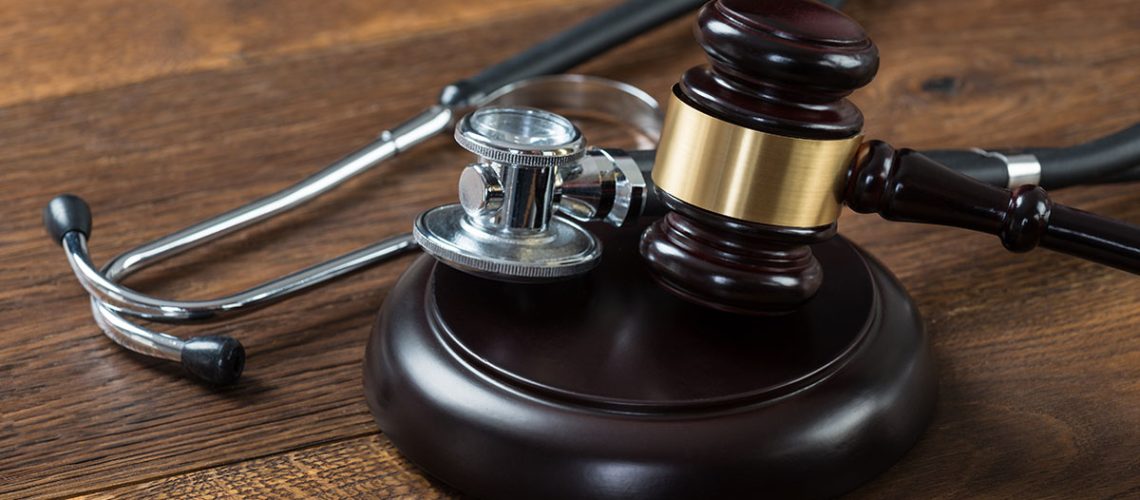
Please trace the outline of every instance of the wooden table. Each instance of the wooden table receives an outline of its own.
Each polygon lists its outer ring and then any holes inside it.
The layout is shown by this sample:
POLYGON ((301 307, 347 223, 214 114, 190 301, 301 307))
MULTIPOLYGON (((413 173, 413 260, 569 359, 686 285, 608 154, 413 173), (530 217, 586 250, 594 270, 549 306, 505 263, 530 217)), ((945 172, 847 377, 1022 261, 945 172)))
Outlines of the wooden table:
MULTIPOLYGON (((97 263, 137 244, 286 186, 432 102, 438 89, 614 2, 607 0, 421 1, 256 1, 10 0, 0 12, 0 238, 0 496, 130 495, 267 496, 446 496, 454 493, 424 478, 379 432, 362 400, 360 359, 371 320, 408 258, 230 323, 170 330, 181 335, 206 331, 239 337, 250 353, 244 383, 221 390, 190 383, 175 365, 126 354, 99 333, 61 253, 41 230, 39 210, 57 192, 74 192, 90 201, 96 217, 92 248, 97 263)), ((1140 497, 1140 279, 1047 251, 1008 255, 992 237, 845 214, 840 230, 883 260, 911 291, 928 323, 942 380, 936 418, 922 441, 894 468, 855 493, 867 497, 1140 497)), ((1133 0, 959 0, 852 0, 846 11, 864 24, 881 48, 879 80, 853 97, 867 117, 867 135, 918 148, 1073 144, 1140 121, 1140 10, 1133 0)), ((162 296, 203 297, 233 291, 404 230, 420 210, 455 199, 454 182, 467 155, 442 136, 311 206, 131 278, 129 285, 162 296)), ((631 82, 661 98, 682 71, 704 59, 690 36, 691 16, 583 67, 579 71, 631 82)), ((1140 192, 1134 184, 1068 189, 1054 194, 1060 202, 1140 223, 1140 192)))

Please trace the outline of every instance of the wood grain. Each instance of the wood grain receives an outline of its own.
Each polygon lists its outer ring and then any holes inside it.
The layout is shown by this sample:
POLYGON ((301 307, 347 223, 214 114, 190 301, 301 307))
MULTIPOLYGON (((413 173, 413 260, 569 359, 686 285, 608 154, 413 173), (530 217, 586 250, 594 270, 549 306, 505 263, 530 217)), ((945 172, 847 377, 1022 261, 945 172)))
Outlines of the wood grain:
POLYGON ((124 486, 89 495, 91 499, 134 496, 151 498, 162 497, 228 498, 255 495, 282 497, 420 498, 427 499, 456 497, 456 492, 424 476, 383 436, 374 433, 365 436, 273 455, 205 470, 190 475, 169 477, 149 482, 124 486))
MULTIPOLYGON (((87 198, 96 213, 92 249, 96 261, 294 182, 433 101, 437 89, 613 2, 506 1, 340 2, 336 8, 301 0, 234 2, 16 1, 0 7, 0 57, 8 70, 0 81, 0 325, 0 497, 103 496, 427 496, 452 493, 427 481, 397 455, 372 422, 361 396, 360 358, 372 316, 408 259, 349 278, 299 299, 225 324, 171 329, 179 334, 207 331, 238 336, 250 352, 245 383, 220 391, 188 383, 174 366, 124 353, 100 335, 61 254, 39 228, 39 208, 57 192, 74 192, 87 198)), ((839 228, 884 261, 910 289, 929 325, 942 378, 938 415, 927 435, 903 461, 854 496, 957 497, 1134 497, 1140 494, 1140 281, 1130 275, 1048 252, 1007 255, 994 238, 845 214, 839 228)), ((1086 140, 1140 120, 1140 11, 1132 1, 852 0, 847 11, 867 27, 884 57, 878 80, 854 97, 867 117, 867 135, 910 147, 1061 145, 1086 140)), ((439 137, 318 203, 132 278, 130 285, 162 296, 201 297, 232 291, 405 230, 419 210, 454 199, 454 181, 466 155, 439 137)), ((681 72, 702 60, 685 19, 587 65, 580 71, 629 81, 662 98, 681 72)), ((1058 202, 1140 223, 1140 193, 1134 185, 1073 188, 1053 194, 1058 202)))
MULTIPOLYGON (((557 0, 525 0, 486 2, 478 8, 468 8, 463 0, 433 0, 429 8, 419 8, 414 0, 380 2, 350 1, 324 5, 307 0, 241 1, 179 0, 170 1, 68 0, 45 2, 14 0, 1 6, 0 45, 10 49, 0 56, 6 67, 19 69, 0 74, 0 105, 104 89, 171 75, 255 65, 264 60, 327 50, 345 51, 386 40, 406 39, 408 34, 450 34, 466 26, 543 11, 564 9, 557 0)), ((578 3, 587 8, 603 4, 597 0, 578 3)))

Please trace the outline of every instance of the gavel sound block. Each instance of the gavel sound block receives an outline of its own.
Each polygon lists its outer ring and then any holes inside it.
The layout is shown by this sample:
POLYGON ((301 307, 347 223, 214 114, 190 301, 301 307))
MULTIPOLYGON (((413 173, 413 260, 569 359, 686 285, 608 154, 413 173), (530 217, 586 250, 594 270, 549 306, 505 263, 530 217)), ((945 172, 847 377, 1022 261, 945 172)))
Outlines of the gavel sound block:
POLYGON ((861 140, 862 115, 844 96, 871 81, 878 67, 877 50, 862 29, 843 14, 809 0, 717 0, 700 11, 697 36, 711 63, 686 72, 675 87, 652 177, 671 213, 632 230, 592 227, 605 246, 600 266, 584 276, 556 283, 522 285, 486 280, 420 257, 387 296, 366 350, 366 397, 379 425, 406 457, 440 480, 476 497, 830 497, 852 489, 891 466, 917 441, 932 415, 937 384, 921 320, 905 290, 883 266, 835 232, 840 206, 893 219, 945 224, 998 234, 1009 249, 1020 252, 1041 245, 1140 273, 1140 233, 1135 227, 1052 204, 1043 190, 1027 187, 1010 192, 971 181, 913 152, 861 140))

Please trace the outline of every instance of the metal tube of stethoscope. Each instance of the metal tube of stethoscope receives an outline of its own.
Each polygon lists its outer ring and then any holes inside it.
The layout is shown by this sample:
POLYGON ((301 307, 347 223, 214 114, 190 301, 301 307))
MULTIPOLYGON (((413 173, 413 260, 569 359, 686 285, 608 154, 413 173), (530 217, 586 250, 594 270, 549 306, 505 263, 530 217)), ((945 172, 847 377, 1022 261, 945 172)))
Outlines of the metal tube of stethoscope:
POLYGON ((130 274, 151 264, 293 209, 327 192, 384 161, 450 128, 454 113, 452 109, 436 104, 391 130, 383 132, 377 140, 348 155, 318 172, 283 190, 130 250, 112 259, 103 269, 103 274, 111 281, 120 281, 130 274))
POLYGON ((409 234, 399 235, 341 256, 231 295, 203 301, 183 301, 157 298, 137 292, 111 281, 92 266, 86 247, 86 235, 76 231, 65 234, 62 243, 71 266, 82 285, 102 306, 114 312, 153 321, 175 323, 221 319, 269 305, 364 267, 381 262, 415 249, 415 243, 409 234))
MULTIPOLYGON (((233 382, 240 375, 244 362, 244 348, 234 339, 222 336, 195 337, 185 340, 141 327, 129 321, 93 295, 90 300, 93 317, 106 336, 127 349, 147 355, 181 362, 188 371, 207 381, 222 384, 233 382)), ((295 295, 354 271, 378 264, 416 249, 416 245, 410 234, 402 234, 363 248, 248 290, 249 294, 265 298, 261 306, 295 295)), ((247 303, 240 307, 228 309, 227 312, 242 313, 255 309, 253 304, 247 303)), ((81 232, 69 232, 63 240, 85 238, 81 232)))
POLYGON ((219 336, 197 337, 185 340, 138 326, 125 319, 120 312, 152 320, 182 321, 216 318, 230 314, 243 313, 285 298, 353 271, 379 263, 417 247, 409 235, 401 235, 229 296, 206 301, 171 301, 154 298, 119 285, 119 281, 149 265, 295 208, 325 193, 397 154, 449 128, 454 113, 449 107, 435 105, 390 131, 383 132, 378 139, 311 176, 281 191, 123 253, 113 259, 100 271, 95 269, 86 249, 86 240, 91 230, 91 215, 86 203, 74 196, 64 195, 52 200, 44 212, 45 225, 55 241, 63 246, 73 271, 91 297, 92 314, 103 333, 122 347, 144 354, 179 361, 193 374, 210 382, 222 384, 236 381, 244 366, 244 349, 236 339, 219 336))

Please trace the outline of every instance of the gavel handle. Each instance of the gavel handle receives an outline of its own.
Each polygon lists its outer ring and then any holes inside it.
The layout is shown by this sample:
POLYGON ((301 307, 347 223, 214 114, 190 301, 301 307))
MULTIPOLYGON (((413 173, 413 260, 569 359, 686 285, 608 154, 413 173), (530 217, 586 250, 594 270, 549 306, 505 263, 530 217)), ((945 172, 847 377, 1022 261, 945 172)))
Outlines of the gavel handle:
POLYGON ((1006 248, 1015 252, 1024 252, 1041 246, 1140 275, 1140 227, 1054 203, 1043 189, 1035 186, 1021 186, 1011 191, 982 183, 959 173, 915 151, 907 149, 896 150, 884 142, 870 141, 862 146, 849 173, 844 194, 844 203, 859 213, 877 213, 889 220, 948 225, 998 235, 1006 248))

